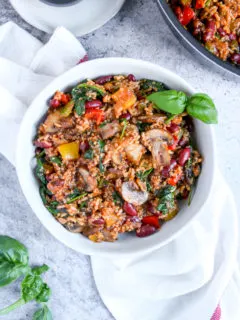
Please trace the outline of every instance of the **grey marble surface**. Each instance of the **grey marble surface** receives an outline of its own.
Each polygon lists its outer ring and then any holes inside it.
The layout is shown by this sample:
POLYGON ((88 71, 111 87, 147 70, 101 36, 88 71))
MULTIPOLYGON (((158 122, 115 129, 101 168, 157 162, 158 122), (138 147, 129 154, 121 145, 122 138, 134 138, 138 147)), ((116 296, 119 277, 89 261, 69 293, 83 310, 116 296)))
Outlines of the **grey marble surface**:
MULTIPOLYGON (((239 205, 240 204, 238 190, 240 176, 239 169, 240 147, 240 78, 234 80, 217 73, 199 63, 179 44, 165 24, 154 0, 127 0, 123 8, 117 16, 100 29, 79 39, 87 50, 91 59, 99 57, 116 56, 122 56, 145 59, 162 65, 177 73, 184 78, 200 91, 207 92, 214 98, 218 108, 220 122, 216 129, 216 142, 220 169, 229 183, 239 205)), ((109 320, 113 319, 103 304, 97 292, 92 275, 89 257, 77 253, 67 248, 57 241, 45 230, 28 205, 21 191, 14 168, 9 164, 7 160, 0 156, 0 233, 15 237, 24 243, 29 248, 32 265, 46 263, 52 268, 47 274, 46 278, 53 291, 50 305, 55 319, 62 320, 109 320)), ((25 23, 13 9, 7 0, 0 0, 0 24, 12 20, 45 43, 49 36, 25 23)), ((0 290, 0 307, 4 306, 18 298, 19 290, 19 284, 17 283, 0 290)), ((28 305, 1 319, 12 320, 29 320, 37 306, 33 303, 29 303, 28 305)))

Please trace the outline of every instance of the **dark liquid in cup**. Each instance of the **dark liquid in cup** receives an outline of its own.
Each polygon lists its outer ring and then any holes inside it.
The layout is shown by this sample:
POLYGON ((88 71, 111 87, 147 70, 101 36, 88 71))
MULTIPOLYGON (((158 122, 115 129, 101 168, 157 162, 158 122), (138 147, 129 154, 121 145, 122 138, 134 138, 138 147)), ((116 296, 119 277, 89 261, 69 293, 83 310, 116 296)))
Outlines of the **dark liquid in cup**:
POLYGON ((73 4, 77 2, 79 2, 79 0, 40 0, 43 2, 47 4, 59 6, 61 6, 73 4))

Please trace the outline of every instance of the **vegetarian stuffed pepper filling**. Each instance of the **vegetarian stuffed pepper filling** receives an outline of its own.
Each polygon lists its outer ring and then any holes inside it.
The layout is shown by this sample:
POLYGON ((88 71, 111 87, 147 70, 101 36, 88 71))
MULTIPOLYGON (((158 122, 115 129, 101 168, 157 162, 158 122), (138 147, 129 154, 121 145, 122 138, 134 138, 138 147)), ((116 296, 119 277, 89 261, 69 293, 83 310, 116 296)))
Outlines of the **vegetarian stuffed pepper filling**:
POLYGON ((66 229, 72 232, 81 233, 94 242, 115 241, 121 233, 134 231, 137 237, 149 236, 160 229, 163 223, 175 217, 179 210, 178 203, 181 198, 190 202, 192 187, 200 173, 202 159, 192 140, 193 122, 189 114, 207 123, 216 123, 216 110, 208 96, 199 94, 209 104, 209 114, 202 116, 196 109, 198 94, 189 98, 182 92, 170 90, 162 83, 145 79, 137 81, 133 75, 118 75, 108 76, 82 82, 67 93, 57 91, 49 102, 49 108, 45 121, 40 124, 35 141, 37 166, 36 175, 40 182, 40 195, 45 206, 66 229))
POLYGON ((168 1, 181 24, 192 33, 192 35, 196 38, 212 53, 224 61, 227 60, 237 65, 240 65, 240 52, 239 48, 240 44, 240 0, 221 0, 223 1, 215 0, 168 0, 168 1))

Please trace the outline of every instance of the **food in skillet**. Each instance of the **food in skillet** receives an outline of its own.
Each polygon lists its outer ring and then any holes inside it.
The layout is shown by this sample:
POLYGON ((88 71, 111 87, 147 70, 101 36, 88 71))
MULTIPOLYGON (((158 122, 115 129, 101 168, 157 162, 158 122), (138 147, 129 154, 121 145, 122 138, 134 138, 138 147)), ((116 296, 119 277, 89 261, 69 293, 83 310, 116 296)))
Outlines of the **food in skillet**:
POLYGON ((104 76, 95 80, 89 80, 82 82, 72 89, 71 93, 56 92, 51 100, 46 119, 40 124, 35 142, 37 163, 36 174, 41 183, 40 192, 44 205, 66 229, 72 232, 81 233, 94 242, 117 240, 119 234, 135 230, 137 237, 145 237, 157 231, 165 221, 172 219, 178 212, 178 200, 191 198, 192 187, 200 173, 202 158, 192 142, 193 123, 190 115, 208 123, 217 123, 217 114, 213 101, 206 95, 200 93, 188 98, 185 93, 169 89, 162 83, 145 79, 137 81, 133 75, 120 75, 116 76, 104 76))
POLYGON ((224 0, 220 1, 216 0, 169 0, 169 2, 178 19, 185 28, 190 31, 194 37, 198 39, 208 50, 221 59, 225 61, 227 60, 235 64, 240 65, 240 53, 239 49, 240 41, 240 0, 224 0))

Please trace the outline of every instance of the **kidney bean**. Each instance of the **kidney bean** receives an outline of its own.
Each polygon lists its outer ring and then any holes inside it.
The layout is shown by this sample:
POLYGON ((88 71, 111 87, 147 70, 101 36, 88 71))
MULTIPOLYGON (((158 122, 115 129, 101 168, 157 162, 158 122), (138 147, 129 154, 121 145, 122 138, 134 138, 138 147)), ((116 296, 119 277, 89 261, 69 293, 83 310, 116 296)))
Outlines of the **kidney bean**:
POLYGON ((227 36, 225 35, 227 34, 226 31, 221 27, 219 28, 217 29, 219 30, 217 30, 221 37, 227 36))
POLYGON ((36 146, 40 148, 51 148, 52 147, 52 143, 51 143, 47 141, 36 141, 34 142, 35 146, 36 146))
POLYGON ((125 113, 120 116, 120 119, 125 119, 129 121, 131 118, 131 114, 128 112, 125 113))
POLYGON ((214 38, 216 30, 216 25, 214 21, 212 20, 208 20, 206 24, 206 28, 203 34, 203 41, 205 42, 212 41, 214 38))
POLYGON ((183 147, 187 145, 189 142, 189 138, 187 136, 183 136, 180 140, 178 144, 179 144, 179 146, 183 147))
POLYGON ((136 231, 136 236, 140 237, 144 237, 152 235, 157 229, 153 226, 148 225, 144 225, 140 227, 141 228, 136 231))
POLYGON ((193 132, 194 131, 194 127, 192 118, 188 116, 186 118, 186 125, 189 132, 193 132))
POLYGON ((107 82, 111 81, 113 77, 113 75, 106 75, 108 76, 103 76, 98 78, 98 79, 95 80, 95 83, 101 85, 105 84, 107 82))
POLYGON ((169 174, 169 172, 173 169, 174 169, 177 164, 176 160, 175 159, 171 159, 170 165, 169 166, 165 166, 162 171, 161 173, 164 178, 167 178, 169 174))
POLYGON ((230 58, 232 62, 237 63, 235 64, 240 64, 240 53, 236 53, 232 54, 230 58))
POLYGON ((175 123, 171 123, 169 127, 167 127, 167 130, 172 133, 173 133, 179 130, 179 126, 176 124, 175 123))
POLYGON ((101 108, 102 106, 102 102, 100 100, 94 99, 96 100, 87 101, 85 104, 86 109, 101 108))
POLYGON ((50 102, 50 106, 53 108, 58 108, 60 105, 60 101, 56 99, 51 99, 50 102))
POLYGON ((156 212, 156 209, 155 208, 151 202, 148 202, 146 207, 147 211, 153 214, 157 213, 156 212))
POLYGON ((131 204, 127 202, 124 202, 123 209, 128 215, 133 216, 137 216, 137 212, 134 206, 134 205, 131 204))
POLYGON ((79 150, 84 153, 86 151, 90 148, 89 142, 88 141, 84 141, 80 143, 79 150))
POLYGON ((92 220, 92 224, 97 225, 104 225, 105 223, 104 219, 102 218, 98 218, 100 219, 97 219, 93 221, 92 220))
POLYGON ((182 149, 179 153, 178 161, 179 165, 184 166, 185 162, 190 158, 191 152, 191 148, 189 147, 185 147, 187 148, 182 149))
POLYGON ((236 40, 237 37, 236 34, 230 33, 229 36, 229 40, 232 41, 236 40))
POLYGON ((129 74, 127 77, 129 81, 131 81, 135 82, 136 80, 135 76, 133 74, 129 74))

